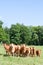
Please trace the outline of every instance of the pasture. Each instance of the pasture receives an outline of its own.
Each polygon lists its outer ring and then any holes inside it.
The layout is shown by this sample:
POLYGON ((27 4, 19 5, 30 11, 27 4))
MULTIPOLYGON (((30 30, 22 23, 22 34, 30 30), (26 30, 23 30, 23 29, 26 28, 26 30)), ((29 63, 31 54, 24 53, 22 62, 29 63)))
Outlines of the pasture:
POLYGON ((39 57, 35 56, 37 57, 21 57, 11 56, 7 56, 5 55, 6 53, 4 48, 3 45, 0 45, 0 65, 43 65, 43 46, 33 46, 37 49, 41 49, 41 56, 39 57))

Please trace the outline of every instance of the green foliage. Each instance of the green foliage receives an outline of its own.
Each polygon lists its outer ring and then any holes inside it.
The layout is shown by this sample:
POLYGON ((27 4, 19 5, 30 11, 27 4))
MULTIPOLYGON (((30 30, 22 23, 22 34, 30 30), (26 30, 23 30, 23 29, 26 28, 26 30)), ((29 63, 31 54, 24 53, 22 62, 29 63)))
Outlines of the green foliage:
POLYGON ((5 40, 9 45, 10 41, 10 34, 9 29, 10 28, 6 27, 4 29, 5 33, 4 31, 5 35, 5 38, 6 36, 5 40))
POLYGON ((21 25, 20 33, 21 35, 20 34, 21 42, 22 43, 30 44, 29 43, 29 42, 31 38, 31 32, 29 28, 27 26, 21 25))
POLYGON ((0 27, 2 27, 3 23, 0 19, 0 27))
POLYGON ((15 44, 22 44, 20 43, 24 44, 24 43, 28 45, 43 45, 43 26, 26 26, 22 24, 17 23, 16 25, 12 24, 10 28, 6 27, 4 28, 2 27, 3 23, 4 22, 0 21, 0 42, 4 41, 2 42, 12 43, 13 42, 15 44))
POLYGON ((0 42, 5 42, 9 43, 9 37, 8 39, 9 36, 5 31, 3 27, 2 26, 3 22, 1 20, 0 22, 0 42))
POLYGON ((16 44, 20 44, 20 27, 17 23, 17 25, 11 25, 10 32, 10 42, 12 42, 16 44))

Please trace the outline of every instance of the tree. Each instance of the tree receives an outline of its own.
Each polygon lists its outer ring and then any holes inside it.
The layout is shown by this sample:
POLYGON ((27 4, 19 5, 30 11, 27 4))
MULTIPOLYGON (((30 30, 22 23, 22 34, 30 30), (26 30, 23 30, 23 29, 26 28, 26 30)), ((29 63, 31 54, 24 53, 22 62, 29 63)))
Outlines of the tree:
POLYGON ((11 25, 10 32, 10 42, 12 42, 16 44, 20 44, 20 32, 19 34, 20 30, 20 25, 18 24, 14 25, 11 25))
POLYGON ((0 19, 0 27, 2 27, 3 23, 0 19))
POLYGON ((26 26, 25 27, 22 23, 21 27, 20 32, 21 43, 31 44, 29 43, 31 38, 31 33, 30 29, 26 26))
POLYGON ((37 34, 33 32, 32 35, 32 40, 31 40, 33 45, 38 45, 39 41, 38 36, 37 34))
POLYGON ((4 28, 4 30, 6 35, 7 41, 6 39, 7 43, 10 43, 10 31, 8 30, 11 30, 7 27, 4 28))
POLYGON ((5 31, 3 27, 2 28, 3 23, 4 22, 0 21, 0 42, 6 42, 4 41, 8 42, 9 38, 8 40, 8 35, 5 31))

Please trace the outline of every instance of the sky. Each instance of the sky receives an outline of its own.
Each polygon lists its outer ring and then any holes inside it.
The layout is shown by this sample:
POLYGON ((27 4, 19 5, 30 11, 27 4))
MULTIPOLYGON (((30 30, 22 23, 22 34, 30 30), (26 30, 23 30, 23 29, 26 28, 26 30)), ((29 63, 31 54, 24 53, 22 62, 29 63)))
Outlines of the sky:
POLYGON ((23 24, 27 26, 31 26, 30 25, 34 26, 38 26, 38 25, 42 26, 43 24, 43 0, 0 0, 0 20, 3 21, 4 24, 2 25, 5 26, 10 27, 12 23, 13 24, 14 24, 18 23, 23 24))

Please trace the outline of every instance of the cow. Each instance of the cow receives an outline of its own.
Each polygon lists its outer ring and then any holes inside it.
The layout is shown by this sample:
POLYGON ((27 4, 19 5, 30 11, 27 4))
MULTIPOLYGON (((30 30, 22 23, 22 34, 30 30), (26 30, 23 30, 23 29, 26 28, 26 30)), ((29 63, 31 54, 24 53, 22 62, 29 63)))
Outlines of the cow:
POLYGON ((32 56, 32 57, 36 55, 36 51, 34 47, 30 47, 30 56, 32 56))
POLYGON ((16 53, 16 56, 20 56, 20 45, 17 45, 15 53, 16 53))
POLYGON ((26 51, 26 46, 27 45, 23 44, 20 46, 20 56, 24 56, 24 54, 26 51))
POLYGON ((20 45, 16 45, 12 43, 11 43, 10 47, 12 48, 12 52, 11 50, 13 57, 14 55, 19 56, 20 54, 20 45))
POLYGON ((29 56, 30 54, 30 49, 27 45, 26 48, 26 50, 24 54, 26 55, 24 56, 29 56))
POLYGON ((5 49, 7 55, 11 55, 11 48, 8 44, 4 43, 3 44, 3 45, 5 49))
POLYGON ((42 50, 36 50, 36 55, 40 57, 41 51, 42 50))
POLYGON ((17 47, 18 46, 12 43, 10 44, 12 56, 14 56, 16 53, 17 47))

